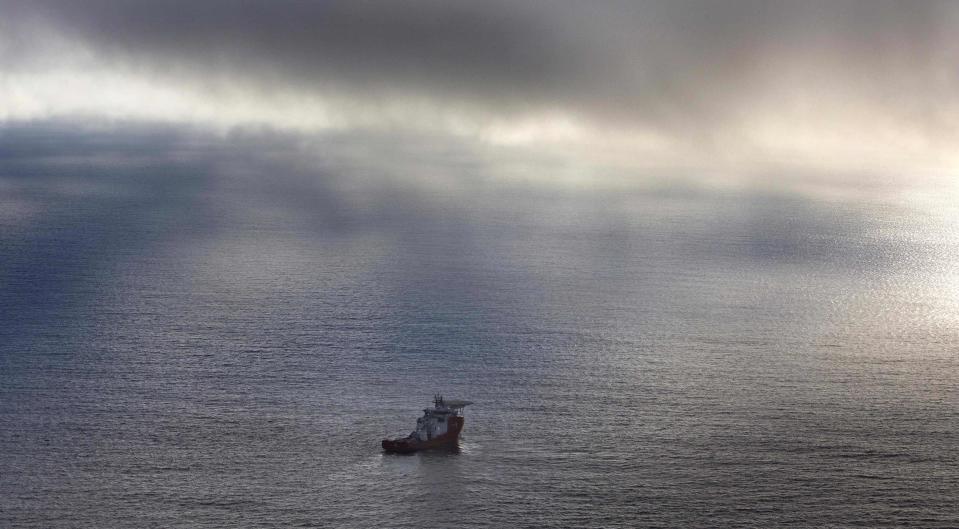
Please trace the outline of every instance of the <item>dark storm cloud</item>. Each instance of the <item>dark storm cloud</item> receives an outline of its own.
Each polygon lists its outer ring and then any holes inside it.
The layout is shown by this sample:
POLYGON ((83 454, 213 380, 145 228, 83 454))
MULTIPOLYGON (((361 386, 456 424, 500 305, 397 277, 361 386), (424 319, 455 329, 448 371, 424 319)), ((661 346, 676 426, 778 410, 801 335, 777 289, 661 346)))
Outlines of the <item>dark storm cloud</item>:
POLYGON ((50 25, 58 34, 90 45, 100 59, 157 75, 181 74, 195 83, 231 83, 262 91, 343 92, 368 97, 424 97, 435 103, 451 102, 472 106, 496 115, 550 108, 613 123, 637 122, 692 131, 733 118, 750 108, 754 98, 783 73, 792 72, 809 85, 803 89, 813 97, 841 89, 877 105, 889 105, 897 119, 943 121, 942 114, 954 104, 956 48, 952 38, 958 28, 955 4, 939 2, 763 2, 744 0, 729 2, 454 2, 424 1, 402 2, 202 1, 133 2, 109 0, 16 0, 0 3, 8 14, 7 31, 20 36, 6 47, 24 59, 32 24, 50 25))
POLYGON ((156 2, 140 4, 106 1, 76 2, 27 2, 14 6, 14 14, 52 24, 57 32, 92 45, 105 59, 130 63, 158 72, 174 70, 200 77, 223 76, 266 88, 343 89, 365 92, 434 90, 468 94, 490 94, 488 87, 508 79, 512 88, 528 93, 542 87, 549 79, 561 80, 566 61, 575 59, 560 52, 560 42, 553 42, 547 24, 525 10, 479 8, 481 4, 326 2, 243 2, 216 0, 205 2, 156 2))

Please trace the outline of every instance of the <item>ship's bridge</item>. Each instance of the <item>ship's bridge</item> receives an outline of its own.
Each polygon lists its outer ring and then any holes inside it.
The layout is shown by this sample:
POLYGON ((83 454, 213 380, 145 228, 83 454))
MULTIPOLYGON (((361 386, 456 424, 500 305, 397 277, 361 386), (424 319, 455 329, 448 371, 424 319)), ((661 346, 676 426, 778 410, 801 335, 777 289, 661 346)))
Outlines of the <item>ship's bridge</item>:
POLYGON ((425 409, 424 411, 427 416, 432 414, 443 415, 450 414, 454 416, 458 416, 461 410, 466 406, 472 404, 472 401, 454 399, 448 401, 438 394, 434 396, 434 409, 425 409))

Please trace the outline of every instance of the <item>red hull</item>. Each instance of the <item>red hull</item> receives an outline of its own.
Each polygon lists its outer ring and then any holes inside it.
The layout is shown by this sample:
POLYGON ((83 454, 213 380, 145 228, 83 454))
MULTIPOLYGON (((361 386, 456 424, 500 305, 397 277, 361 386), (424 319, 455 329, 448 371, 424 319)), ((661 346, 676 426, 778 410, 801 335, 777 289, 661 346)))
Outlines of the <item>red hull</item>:
POLYGON ((413 440, 408 438, 392 439, 384 439, 381 444, 384 451, 398 453, 410 453, 422 450, 447 446, 456 443, 464 424, 464 419, 461 417, 450 417, 447 433, 426 441, 413 440))

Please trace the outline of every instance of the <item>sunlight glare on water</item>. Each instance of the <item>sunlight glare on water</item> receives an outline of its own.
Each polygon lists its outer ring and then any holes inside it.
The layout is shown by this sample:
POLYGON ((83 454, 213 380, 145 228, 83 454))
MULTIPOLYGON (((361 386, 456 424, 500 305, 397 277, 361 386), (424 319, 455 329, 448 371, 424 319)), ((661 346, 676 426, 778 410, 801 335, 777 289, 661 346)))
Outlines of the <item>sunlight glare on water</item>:
POLYGON ((957 235, 953 194, 943 193, 934 209, 761 190, 594 192, 486 189, 467 203, 398 188, 383 196, 361 186, 332 185, 350 173, 324 175, 326 185, 247 151, 223 145, 236 159, 224 168, 208 163, 201 149, 185 160, 105 165, 78 174, 51 168, 38 182, 19 179, 14 164, 2 177, 9 202, 35 205, 35 217, 2 221, 0 282, 0 523, 38 527, 119 525, 212 527, 225 525, 355 527, 494 526, 956 526, 959 473, 957 235), (381 454, 380 439, 407 432, 434 392, 472 400, 459 449, 401 456, 381 454), (81 201, 43 181, 109 182, 124 193, 92 191, 81 201), (246 164, 275 176, 268 184, 230 174, 231 164, 246 164))

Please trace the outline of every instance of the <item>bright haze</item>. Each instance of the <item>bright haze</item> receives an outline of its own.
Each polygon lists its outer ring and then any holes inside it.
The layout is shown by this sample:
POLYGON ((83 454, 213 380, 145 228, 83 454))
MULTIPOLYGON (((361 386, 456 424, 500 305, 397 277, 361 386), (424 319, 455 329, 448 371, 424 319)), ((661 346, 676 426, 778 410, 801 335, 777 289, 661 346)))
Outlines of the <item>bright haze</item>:
POLYGON ((940 170, 954 168, 959 110, 956 66, 959 56, 955 35, 959 14, 952 2, 417 2, 147 2, 4 1, 0 49, 3 71, 1 116, 8 121, 64 117, 91 119, 150 120, 224 128, 259 125, 294 131, 355 130, 423 131, 494 144, 519 144, 534 149, 556 148, 576 156, 625 165, 732 167, 743 171, 783 165, 841 170, 878 169, 940 170))
POLYGON ((610 1, 0 0, 0 526, 25 527, 958 527, 959 414, 959 1, 610 1), (400 457, 380 452, 381 439, 406 435, 435 393, 471 401, 457 448, 400 457))

